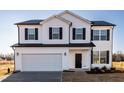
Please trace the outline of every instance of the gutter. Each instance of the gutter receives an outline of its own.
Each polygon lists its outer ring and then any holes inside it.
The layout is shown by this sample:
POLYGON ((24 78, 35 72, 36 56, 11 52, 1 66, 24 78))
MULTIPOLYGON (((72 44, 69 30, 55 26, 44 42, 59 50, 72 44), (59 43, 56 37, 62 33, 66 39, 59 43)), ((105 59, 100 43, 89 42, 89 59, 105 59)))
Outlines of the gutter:
POLYGON ((18 30, 18 42, 20 45, 20 29, 18 25, 17 24, 18 30))
POLYGON ((12 48, 14 52, 14 73, 15 71, 15 48, 13 46, 12 48))
MULTIPOLYGON (((113 35, 114 27, 116 26, 113 26, 112 29, 112 46, 111 50, 112 52, 111 52, 113 56, 113 35)), ((112 59, 114 58, 112 58, 111 61, 114 61, 112 59)), ((111 62, 111 66, 112 68, 112 64, 111 62)))
POLYGON ((72 21, 69 26, 69 45, 70 43, 70 34, 72 23, 72 21))

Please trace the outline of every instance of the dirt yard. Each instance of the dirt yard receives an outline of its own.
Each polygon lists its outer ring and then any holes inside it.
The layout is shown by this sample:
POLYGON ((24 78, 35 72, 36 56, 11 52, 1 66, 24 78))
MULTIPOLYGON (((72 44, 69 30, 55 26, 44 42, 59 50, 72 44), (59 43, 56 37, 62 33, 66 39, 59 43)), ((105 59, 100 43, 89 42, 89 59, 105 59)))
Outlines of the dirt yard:
POLYGON ((63 82, 124 82, 124 73, 113 73, 99 74, 88 74, 85 72, 63 72, 63 76, 62 79, 63 77, 63 82))
POLYGON ((10 72, 12 72, 14 69, 14 65, 13 61, 0 61, 0 78, 7 74, 8 74, 8 68, 10 68, 10 72))

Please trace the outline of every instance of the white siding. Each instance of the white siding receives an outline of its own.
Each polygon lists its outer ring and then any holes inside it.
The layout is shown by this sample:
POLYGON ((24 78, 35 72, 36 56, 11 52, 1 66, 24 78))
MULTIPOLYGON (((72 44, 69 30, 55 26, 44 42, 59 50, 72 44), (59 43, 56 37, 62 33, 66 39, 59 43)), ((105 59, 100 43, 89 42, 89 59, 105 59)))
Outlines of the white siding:
POLYGON ((41 36, 42 38, 41 32, 42 30, 42 26, 40 25, 19 25, 19 33, 20 37, 19 35, 20 39, 19 38, 21 44, 22 43, 35 43, 36 44, 37 43, 41 43, 42 41, 41 36), (38 28, 38 40, 25 40, 25 28, 38 28))
POLYGON ((67 13, 64 14, 60 16, 72 22, 72 24, 70 34, 71 39, 70 40, 71 43, 89 43, 90 41, 90 29, 91 25, 88 23, 73 16, 67 13), (72 28, 86 28, 86 40, 73 40, 72 37, 72 28))
MULTIPOLYGON (((68 44, 69 42, 69 25, 61 20, 60 20, 56 18, 52 18, 44 23, 45 24, 39 25, 19 25, 19 31, 20 35, 19 37, 20 43, 32 43, 36 44, 40 43, 45 44, 68 44), (49 40, 49 27, 62 27, 63 29, 63 39, 61 40, 49 40), (38 40, 25 40, 25 28, 38 28, 38 40)), ((110 51, 110 53, 109 58, 110 56, 109 64, 93 64, 92 67, 100 67, 104 66, 111 67, 112 63, 112 59, 113 43, 113 34, 112 27, 110 26, 96 26, 90 27, 92 26, 88 23, 73 16, 67 13, 64 14, 60 16, 68 20, 73 23, 72 24, 70 34, 70 43, 87 43, 91 42, 91 37, 90 38, 91 29, 98 30, 96 29, 102 30, 106 29, 110 29, 110 40, 108 41, 92 41, 95 45, 97 46, 93 48, 93 51, 110 51), (86 40, 72 40, 72 28, 86 28, 86 40)), ((74 68, 74 64, 75 60, 74 54, 77 53, 75 52, 82 53, 82 57, 83 61, 84 61, 83 66, 90 66, 91 58, 91 54, 90 49, 86 51, 87 50, 81 50, 69 52, 69 48, 63 48, 65 47, 59 48, 58 47, 52 48, 45 47, 39 48, 41 47, 33 48, 23 48, 19 47, 17 48, 16 48, 15 52, 16 70, 22 70, 22 55, 27 53, 31 54, 32 53, 61 53, 62 55, 62 69, 65 70, 70 68, 74 68), (17 54, 17 53, 19 53, 18 57, 17 54), (65 54, 66 52, 66 56, 65 54)), ((76 49, 83 49, 81 48, 73 48, 76 49)))
POLYGON ((91 41, 97 46, 93 48, 93 51, 110 51, 109 58, 109 64, 92 64, 92 67, 100 67, 100 68, 104 66, 108 67, 109 69, 112 65, 112 58, 113 44, 113 35, 112 37, 113 33, 112 28, 111 26, 95 26, 91 28, 94 30, 105 30, 110 29, 110 40, 108 41, 91 41))
POLYGON ((90 48, 88 49, 89 48, 85 49, 86 48, 83 49, 79 48, 81 49, 78 48, 76 49, 70 49, 69 54, 69 68, 71 69, 75 69, 75 54, 81 53, 82 55, 82 68, 88 68, 89 69, 90 68, 91 60, 91 49, 90 48))
POLYGON ((68 59, 69 61, 68 57, 69 59, 68 55, 69 57, 69 52, 67 48, 40 48, 36 47, 38 48, 16 48, 15 51, 15 60, 16 64, 15 67, 16 65, 16 70, 21 70, 22 72, 22 55, 25 54, 40 54, 45 53, 43 54, 48 53, 46 54, 51 53, 55 53, 53 54, 57 53, 62 54, 62 70, 65 69, 65 70, 68 69, 68 59), (19 53, 19 55, 16 54, 19 53), (66 54, 66 55, 63 54, 67 53, 66 54))
POLYGON ((53 18, 49 20, 43 24, 42 29, 42 38, 43 42, 41 43, 46 44, 68 44, 69 37, 68 39, 69 35, 69 25, 66 23, 56 18, 53 18), (63 36, 62 40, 49 40, 49 27, 62 27, 63 29, 63 36))

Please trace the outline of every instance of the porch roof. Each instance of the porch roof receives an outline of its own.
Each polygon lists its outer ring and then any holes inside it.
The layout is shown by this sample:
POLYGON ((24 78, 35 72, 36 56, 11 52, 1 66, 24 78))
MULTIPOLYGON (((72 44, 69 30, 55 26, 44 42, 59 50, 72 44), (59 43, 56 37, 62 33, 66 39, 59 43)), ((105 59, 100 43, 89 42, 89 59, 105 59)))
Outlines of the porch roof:
POLYGON ((73 43, 67 44, 18 44, 18 43, 11 46, 12 47, 95 47, 94 43, 90 42, 91 43, 83 43, 73 44, 75 43, 71 44, 73 43))

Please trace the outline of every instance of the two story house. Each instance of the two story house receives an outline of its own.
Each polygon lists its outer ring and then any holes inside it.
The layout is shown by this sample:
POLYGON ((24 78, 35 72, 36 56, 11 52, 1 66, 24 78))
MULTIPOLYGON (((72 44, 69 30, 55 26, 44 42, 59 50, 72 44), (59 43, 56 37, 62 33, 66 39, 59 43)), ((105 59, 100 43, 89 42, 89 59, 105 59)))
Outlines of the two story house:
POLYGON ((113 29, 115 25, 111 23, 104 21, 90 21, 69 11, 65 11, 59 14, 55 15, 43 20, 30 20, 14 24, 18 26, 18 43, 11 46, 14 50, 15 56, 15 70, 26 71, 60 71, 73 69, 74 70, 78 69, 81 70, 88 70, 88 71, 92 68, 97 67, 101 68, 105 66, 108 68, 111 68, 112 64, 113 39, 113 29))

